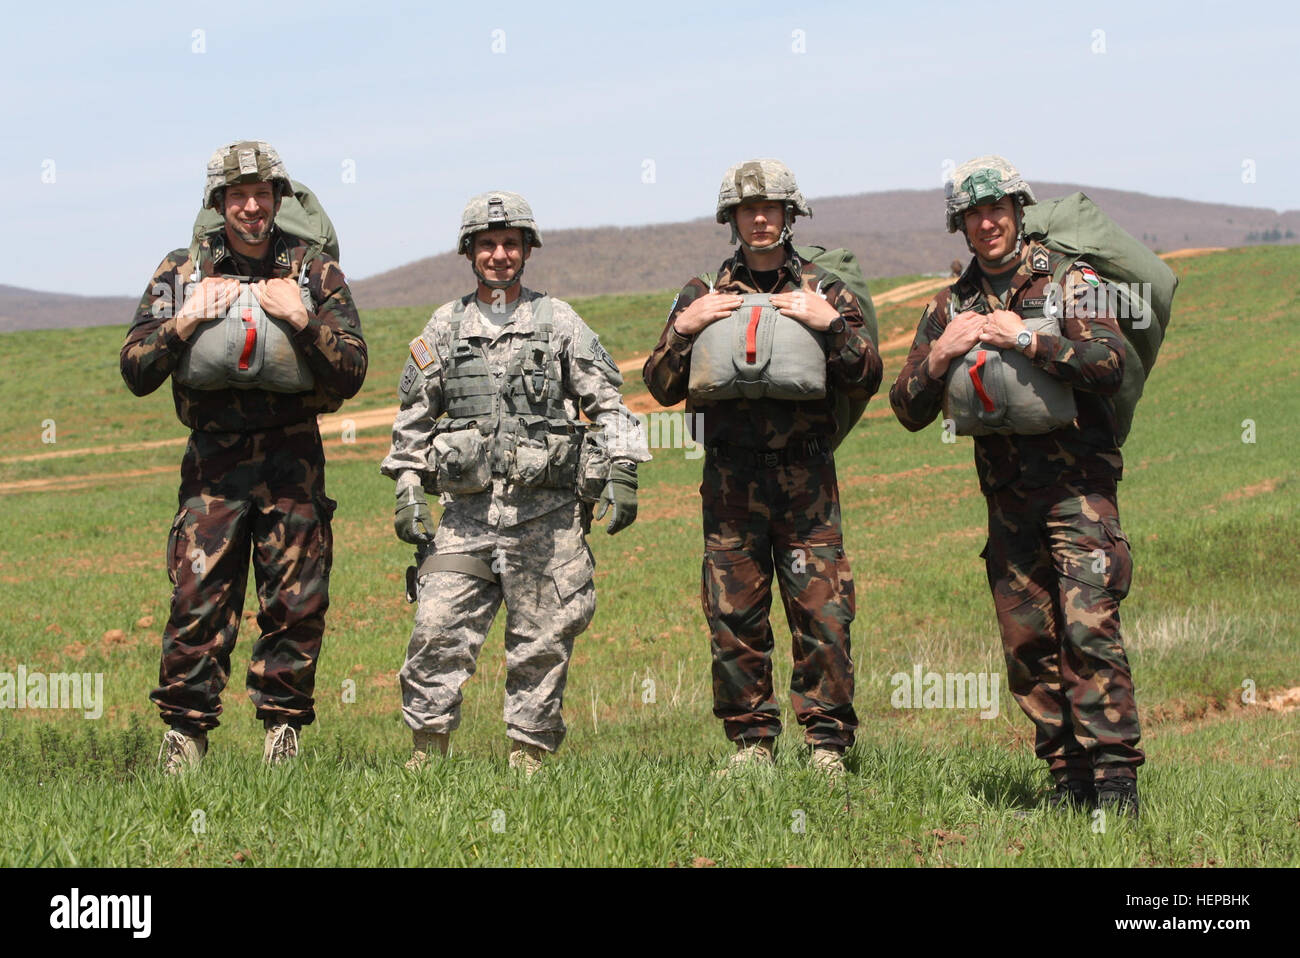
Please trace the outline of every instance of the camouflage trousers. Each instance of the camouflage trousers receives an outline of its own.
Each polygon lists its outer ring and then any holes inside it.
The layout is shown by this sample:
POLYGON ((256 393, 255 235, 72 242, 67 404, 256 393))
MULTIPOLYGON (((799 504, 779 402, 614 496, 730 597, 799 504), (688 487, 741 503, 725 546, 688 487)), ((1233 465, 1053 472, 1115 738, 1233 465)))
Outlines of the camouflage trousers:
POLYGON ((1056 781, 1132 776, 1144 759, 1132 678, 1121 637, 1119 605, 1131 586, 1132 565, 1129 544, 1120 526, 1113 479, 1030 489, 1007 488, 988 496, 989 538, 983 555, 1001 632, 1011 693, 1036 727, 1036 755, 1046 761, 1056 781))
POLYGON ((833 458, 760 470, 708 455, 701 487, 705 544, 701 592, 702 604, 711 633, 714 714, 723 720, 726 737, 735 741, 777 736, 781 730, 780 709, 774 697, 772 661, 774 638, 769 620, 773 577, 777 577, 792 638, 793 670, 791 680, 791 703, 809 744, 849 747, 858 722, 853 706, 854 680, 849 631, 856 609, 853 579, 842 541, 837 483, 833 458))
POLYGON ((190 733, 216 728, 242 612, 251 556, 259 603, 257 623, 261 635, 253 645, 246 686, 263 724, 310 724, 314 719, 314 681, 324 627, 332 554, 331 516, 337 504, 323 493, 324 454, 315 420, 282 427, 246 433, 192 432, 183 461, 178 510, 167 543, 168 570, 173 586, 170 616, 163 635, 159 685, 149 696, 160 709, 163 721, 190 733))
POLYGON ((504 712, 508 738, 550 751, 558 750, 566 731, 561 711, 574 639, 586 629, 595 614, 594 561, 583 534, 577 501, 512 527, 498 529, 462 514, 452 502, 444 513, 434 541, 438 555, 470 555, 487 564, 500 580, 495 582, 461 571, 439 570, 420 577, 415 622, 400 679, 405 720, 412 729, 448 733, 459 727, 463 687, 476 671, 477 658, 502 602, 506 605, 505 637, 506 673, 504 712))

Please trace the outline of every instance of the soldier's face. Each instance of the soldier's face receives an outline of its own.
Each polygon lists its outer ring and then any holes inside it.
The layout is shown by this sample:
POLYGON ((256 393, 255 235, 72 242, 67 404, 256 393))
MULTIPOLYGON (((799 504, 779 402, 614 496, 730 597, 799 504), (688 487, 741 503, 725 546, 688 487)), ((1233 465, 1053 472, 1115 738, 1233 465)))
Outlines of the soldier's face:
POLYGON ((979 258, 991 262, 999 260, 1014 249, 1016 241, 1016 221, 1014 200, 1010 197, 1003 197, 994 202, 978 205, 968 209, 963 213, 965 233, 979 258))
POLYGON ((760 247, 769 246, 778 240, 784 225, 784 205, 779 202, 767 200, 753 200, 742 202, 735 210, 735 222, 738 234, 748 244, 760 247))
POLYGON ((269 237, 278 206, 273 185, 265 182, 226 186, 224 204, 224 215, 227 228, 245 243, 255 247, 265 243, 269 237))
POLYGON ((514 228, 485 230, 475 235, 469 255, 478 272, 492 282, 509 283, 517 275, 531 251, 526 245, 522 230, 514 228))

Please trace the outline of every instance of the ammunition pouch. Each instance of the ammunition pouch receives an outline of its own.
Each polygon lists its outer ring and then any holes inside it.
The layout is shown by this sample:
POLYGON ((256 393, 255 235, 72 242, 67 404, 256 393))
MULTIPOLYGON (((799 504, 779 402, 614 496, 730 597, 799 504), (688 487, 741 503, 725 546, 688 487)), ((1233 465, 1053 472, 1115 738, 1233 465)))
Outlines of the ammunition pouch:
POLYGON ((485 436, 475 424, 457 420, 446 421, 448 425, 434 434, 431 444, 436 458, 435 479, 437 491, 461 495, 483 492, 492 485, 492 465, 489 457, 493 444, 491 435, 485 436))

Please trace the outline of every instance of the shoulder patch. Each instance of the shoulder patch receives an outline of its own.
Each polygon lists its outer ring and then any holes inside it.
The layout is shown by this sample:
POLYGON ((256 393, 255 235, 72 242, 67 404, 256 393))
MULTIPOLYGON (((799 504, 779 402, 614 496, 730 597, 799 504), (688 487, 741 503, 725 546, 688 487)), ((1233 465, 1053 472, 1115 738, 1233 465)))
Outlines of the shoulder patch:
POLYGON ((1048 251, 1045 247, 1037 246, 1032 252, 1031 256, 1030 267, 1033 272, 1045 273, 1050 272, 1049 265, 1050 256, 1048 251))
POLYGON ((420 376, 420 370, 413 360, 407 362, 399 386, 399 392, 404 395, 410 394, 420 376))
POLYGON ((435 355, 422 336, 412 341, 410 345, 410 349, 413 360, 421 371, 433 363, 435 359, 435 355))
POLYGON ((598 334, 588 328, 581 331, 575 352, 578 357, 602 363, 614 371, 618 372, 618 367, 612 357, 599 341, 598 334))
POLYGON ((1097 288, 1100 284, 1100 278, 1093 268, 1084 263, 1077 263, 1077 267, 1084 281, 1089 285, 1097 288))

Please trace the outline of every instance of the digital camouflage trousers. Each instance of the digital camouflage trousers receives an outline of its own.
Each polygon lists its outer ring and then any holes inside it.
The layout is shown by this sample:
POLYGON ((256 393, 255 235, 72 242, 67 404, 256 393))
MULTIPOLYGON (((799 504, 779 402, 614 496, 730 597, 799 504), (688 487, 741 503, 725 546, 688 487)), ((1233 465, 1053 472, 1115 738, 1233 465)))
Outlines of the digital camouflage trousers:
POLYGON ((502 604, 506 605, 504 714, 508 738, 554 752, 567 734, 561 708, 575 639, 587 628, 595 613, 594 561, 583 534, 580 508, 576 501, 514 526, 498 529, 467 516, 452 503, 445 509, 434 541, 438 556, 476 557, 495 576, 497 581, 448 568, 420 576, 415 621, 400 678, 404 719, 410 728, 448 734, 460 726, 463 685, 474 675, 483 643, 502 604))
POLYGON ((168 570, 173 586, 170 615, 163 634, 159 686, 151 694, 164 722, 191 734, 217 727, 244 603, 250 557, 259 601, 258 638, 252 648, 246 687, 264 725, 287 723, 302 726, 314 721, 314 681, 324 628, 332 554, 331 516, 337 503, 324 495, 324 456, 316 421, 245 433, 192 432, 182 465, 178 509, 167 544, 168 570))
POLYGON ((1119 606, 1131 585, 1132 565, 1129 543, 1120 526, 1113 480, 1025 489, 1006 488, 988 496, 989 538, 983 555, 1000 627, 1011 693, 1036 728, 1036 754, 1047 762, 1056 781, 1133 776, 1144 759, 1132 678, 1121 636, 1119 606))
POLYGON ((853 707, 854 679, 849 630, 855 615, 854 582, 843 547, 835 466, 829 455, 811 462, 758 469, 708 455, 701 488, 705 545, 700 596, 711 634, 714 715, 724 720, 724 732, 733 742, 775 736, 781 732, 780 709, 774 696, 772 658, 774 638, 769 620, 774 576, 778 580, 792 639, 793 669, 790 688, 793 710, 809 744, 846 747, 853 743, 857 720, 853 707))

